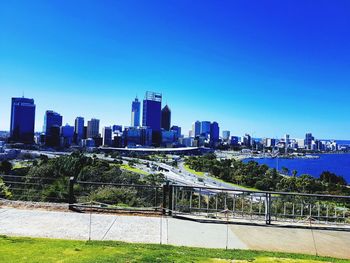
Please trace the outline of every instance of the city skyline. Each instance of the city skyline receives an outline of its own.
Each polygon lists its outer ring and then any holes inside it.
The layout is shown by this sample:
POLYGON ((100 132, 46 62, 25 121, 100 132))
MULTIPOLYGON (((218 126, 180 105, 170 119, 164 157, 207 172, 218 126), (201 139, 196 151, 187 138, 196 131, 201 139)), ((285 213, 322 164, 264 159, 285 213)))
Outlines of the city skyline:
POLYGON ((63 123, 74 125, 75 116, 83 116, 86 120, 96 118, 101 120, 101 127, 119 124, 127 127, 130 122, 130 104, 136 94, 140 96, 147 90, 154 90, 162 93, 164 102, 172 109, 172 123, 181 127, 185 135, 195 120, 218 121, 221 130, 229 130, 233 136, 248 133, 255 137, 281 137, 287 133, 296 138, 303 138, 306 132, 311 132, 319 138, 332 139, 349 139, 350 124, 345 113, 350 111, 347 99, 350 94, 348 89, 350 52, 348 48, 350 32, 349 3, 342 1, 331 5, 323 2, 316 5, 303 2, 303 8, 297 3, 290 4, 278 2, 268 3, 256 3, 254 8, 250 8, 248 3, 238 3, 223 2, 221 6, 205 2, 201 4, 180 2, 170 5, 146 3, 139 3, 132 8, 126 3, 108 3, 104 6, 91 3, 50 3, 43 1, 19 4, 2 2, 0 12, 1 39, 0 44, 0 117, 0 130, 9 130, 11 98, 24 96, 36 100, 36 131, 42 131, 45 110, 54 110, 63 116, 63 123))

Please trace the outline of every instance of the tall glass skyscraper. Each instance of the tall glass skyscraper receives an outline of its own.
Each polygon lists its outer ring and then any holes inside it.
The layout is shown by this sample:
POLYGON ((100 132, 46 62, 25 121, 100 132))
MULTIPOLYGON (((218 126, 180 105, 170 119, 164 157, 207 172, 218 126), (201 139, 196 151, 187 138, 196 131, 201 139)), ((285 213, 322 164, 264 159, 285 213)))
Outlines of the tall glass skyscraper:
POLYGON ((219 132, 220 132, 218 123, 214 121, 215 122, 211 123, 210 128, 210 141, 213 142, 217 142, 219 139, 219 132))
POLYGON ((145 98, 143 101, 143 115, 142 126, 150 128, 152 131, 152 143, 157 146, 159 146, 161 142, 161 110, 162 94, 158 93, 152 92, 147 91, 146 94, 145 98))
POLYGON ((10 132, 10 140, 14 142, 28 143, 32 143, 34 140, 35 115, 36 106, 33 99, 23 98, 12 98, 11 109, 10 132))
POLYGON ((142 125, 150 128, 154 131, 160 131, 161 125, 161 110, 162 94, 158 93, 152 92, 147 91, 146 94, 145 98, 143 101, 143 118, 142 125))
POLYGON ((134 101, 132 102, 131 119, 131 125, 132 127, 136 127, 140 126, 140 102, 137 97, 136 97, 134 101))
POLYGON ((197 120, 197 121, 192 124, 192 136, 195 137, 200 135, 201 131, 201 122, 197 120))
POLYGON ((161 113, 161 128, 167 131, 171 130, 170 129, 171 123, 171 111, 167 104, 162 110, 161 113))
POLYGON ((84 135, 84 118, 82 117, 77 117, 75 120, 74 135, 75 139, 75 143, 79 144, 81 139, 83 139, 84 135))
POLYGON ((211 126, 211 122, 209 121, 202 121, 201 124, 200 134, 203 136, 208 137, 209 133, 210 135, 211 126))
POLYGON ((46 136, 50 136, 51 134, 51 128, 54 127, 61 127, 62 125, 62 116, 58 113, 51 110, 47 110, 45 114, 44 120, 44 124, 43 131, 46 135, 46 136))

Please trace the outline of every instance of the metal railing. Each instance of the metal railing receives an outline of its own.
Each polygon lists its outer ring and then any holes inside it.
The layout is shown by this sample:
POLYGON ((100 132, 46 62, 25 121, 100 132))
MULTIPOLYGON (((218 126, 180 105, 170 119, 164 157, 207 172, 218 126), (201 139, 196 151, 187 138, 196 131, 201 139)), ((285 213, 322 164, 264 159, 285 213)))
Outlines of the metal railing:
POLYGON ((73 177, 58 184, 55 183, 59 178, 26 177, 15 175, 0 175, 12 194, 8 199, 12 200, 67 203, 71 209, 90 209, 109 211, 120 210, 134 212, 153 212, 176 216, 185 216, 194 219, 221 220, 261 222, 268 224, 285 222, 290 223, 311 222, 319 224, 346 225, 350 226, 350 196, 345 196, 259 191, 238 190, 207 187, 194 187, 167 183, 162 185, 122 184, 96 182, 76 181, 73 177))
POLYGON ((350 225, 350 196, 343 196, 327 195, 275 192, 254 191, 201 187, 193 187, 173 185, 171 191, 172 202, 170 206, 172 215, 178 215, 191 216, 192 218, 221 219, 229 220, 240 219, 254 221, 265 221, 266 224, 271 224, 273 221, 278 222, 288 222, 293 223, 310 221, 321 224, 346 224, 350 225))

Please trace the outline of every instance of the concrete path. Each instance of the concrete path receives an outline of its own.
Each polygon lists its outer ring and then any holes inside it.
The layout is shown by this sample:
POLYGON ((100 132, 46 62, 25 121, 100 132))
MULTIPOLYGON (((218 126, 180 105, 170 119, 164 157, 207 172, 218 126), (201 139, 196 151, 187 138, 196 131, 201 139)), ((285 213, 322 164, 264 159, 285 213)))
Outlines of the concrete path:
POLYGON ((216 248, 249 249, 290 252, 312 254, 318 253, 319 255, 343 258, 350 258, 350 232, 342 231, 335 231, 300 229, 273 227, 240 225, 228 225, 195 222, 171 218, 111 215, 99 214, 88 214, 68 212, 58 212, 39 210, 29 210, 0 207, 0 235, 16 236, 42 237, 86 240, 90 238, 94 240, 116 240, 128 242, 157 243, 198 247, 216 248))

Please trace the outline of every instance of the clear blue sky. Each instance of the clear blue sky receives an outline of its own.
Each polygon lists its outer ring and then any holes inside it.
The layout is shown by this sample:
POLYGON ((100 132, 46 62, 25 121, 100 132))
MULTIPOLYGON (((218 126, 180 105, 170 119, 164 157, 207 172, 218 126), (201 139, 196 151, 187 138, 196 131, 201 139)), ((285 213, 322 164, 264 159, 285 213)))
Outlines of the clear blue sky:
POLYGON ((0 130, 9 130, 10 97, 23 95, 35 99, 37 107, 36 130, 42 130, 45 109, 52 109, 62 114, 64 123, 73 124, 74 117, 81 115, 87 119, 93 117, 101 119, 101 125, 123 124, 129 126, 131 102, 136 94, 142 99, 146 90, 162 92, 172 111, 172 124, 180 125, 186 134, 194 120, 215 120, 219 122, 221 130, 227 129, 237 136, 246 132, 253 133, 254 137, 280 136, 287 132, 293 137, 302 137, 309 131, 319 138, 350 139, 349 103, 350 95, 350 1, 245 1, 115 1, 0 1, 0 130))

